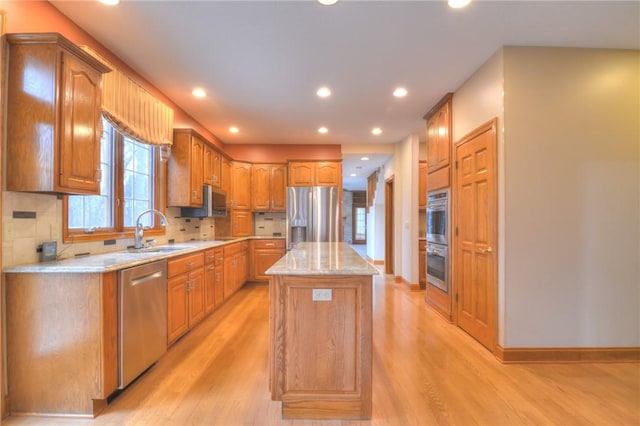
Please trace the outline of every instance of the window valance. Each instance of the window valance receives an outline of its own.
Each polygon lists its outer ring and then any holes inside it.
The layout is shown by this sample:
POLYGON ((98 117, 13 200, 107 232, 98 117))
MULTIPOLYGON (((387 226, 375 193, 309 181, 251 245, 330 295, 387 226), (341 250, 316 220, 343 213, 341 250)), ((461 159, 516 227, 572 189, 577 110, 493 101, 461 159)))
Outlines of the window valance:
POLYGON ((81 47, 91 55, 111 68, 112 71, 103 75, 102 84, 102 106, 103 114, 116 129, 124 134, 142 142, 157 145, 171 145, 173 134, 173 119, 174 111, 125 74, 87 46, 81 47))

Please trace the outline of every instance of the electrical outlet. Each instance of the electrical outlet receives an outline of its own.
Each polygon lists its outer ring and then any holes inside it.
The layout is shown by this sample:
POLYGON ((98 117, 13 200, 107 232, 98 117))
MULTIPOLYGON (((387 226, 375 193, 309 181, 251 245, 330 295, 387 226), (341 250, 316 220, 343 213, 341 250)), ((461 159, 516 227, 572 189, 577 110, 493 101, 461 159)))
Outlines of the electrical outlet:
POLYGON ((332 289, 313 289, 312 300, 315 301, 331 301, 332 299, 332 289))

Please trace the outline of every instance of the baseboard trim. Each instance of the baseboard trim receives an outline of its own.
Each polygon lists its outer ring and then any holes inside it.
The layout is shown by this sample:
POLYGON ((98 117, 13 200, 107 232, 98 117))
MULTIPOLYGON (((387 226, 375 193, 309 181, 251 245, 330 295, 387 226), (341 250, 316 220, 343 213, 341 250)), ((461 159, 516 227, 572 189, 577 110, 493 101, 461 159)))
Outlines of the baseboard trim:
POLYGON ((519 363, 613 363, 636 362, 640 361, 640 347, 615 347, 593 348, 504 348, 498 345, 494 353, 497 359, 504 364, 519 363))
POLYGON ((396 282, 399 282, 407 286, 409 290, 414 291, 420 291, 421 289, 419 283, 412 283, 405 279, 404 277, 400 276, 401 277, 396 277, 396 282))
POLYGON ((449 312, 444 309, 437 303, 431 299, 427 296, 429 295, 425 296, 425 303, 437 313, 443 317, 444 319, 450 323, 453 323, 453 313, 449 312))

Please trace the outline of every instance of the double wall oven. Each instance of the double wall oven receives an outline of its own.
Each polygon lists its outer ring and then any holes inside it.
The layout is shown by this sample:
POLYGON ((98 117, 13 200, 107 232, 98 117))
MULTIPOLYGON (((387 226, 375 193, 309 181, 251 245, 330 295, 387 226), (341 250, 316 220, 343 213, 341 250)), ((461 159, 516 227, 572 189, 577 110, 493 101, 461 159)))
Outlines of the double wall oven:
POLYGON ((448 250, 449 234, 449 189, 428 192, 427 200, 426 215, 427 263, 427 283, 436 287, 448 293, 449 281, 449 254, 448 250))

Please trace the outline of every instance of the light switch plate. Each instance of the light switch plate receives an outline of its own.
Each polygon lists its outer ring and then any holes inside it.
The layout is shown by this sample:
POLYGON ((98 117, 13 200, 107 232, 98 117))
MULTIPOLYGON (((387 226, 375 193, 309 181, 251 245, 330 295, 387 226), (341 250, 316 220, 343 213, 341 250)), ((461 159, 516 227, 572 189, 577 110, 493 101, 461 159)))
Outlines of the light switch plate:
POLYGON ((332 299, 332 289, 313 289, 312 300, 315 301, 331 301, 332 299))

